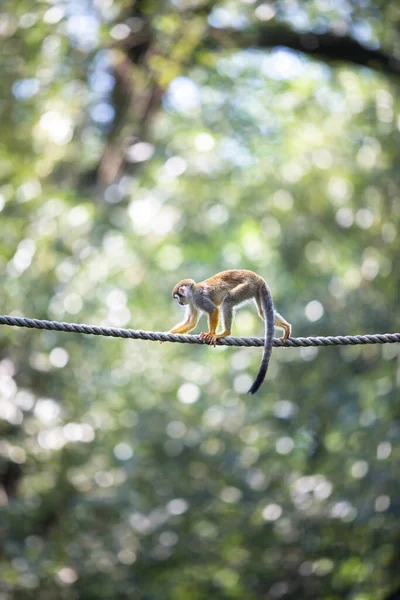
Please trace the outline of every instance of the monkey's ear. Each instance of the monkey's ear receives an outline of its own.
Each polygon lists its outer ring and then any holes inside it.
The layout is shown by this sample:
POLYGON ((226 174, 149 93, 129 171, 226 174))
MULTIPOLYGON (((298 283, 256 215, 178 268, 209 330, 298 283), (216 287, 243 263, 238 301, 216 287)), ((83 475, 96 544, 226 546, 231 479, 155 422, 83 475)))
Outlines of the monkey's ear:
POLYGON ((181 286, 178 291, 179 291, 180 294, 185 295, 186 295, 186 286, 181 286))

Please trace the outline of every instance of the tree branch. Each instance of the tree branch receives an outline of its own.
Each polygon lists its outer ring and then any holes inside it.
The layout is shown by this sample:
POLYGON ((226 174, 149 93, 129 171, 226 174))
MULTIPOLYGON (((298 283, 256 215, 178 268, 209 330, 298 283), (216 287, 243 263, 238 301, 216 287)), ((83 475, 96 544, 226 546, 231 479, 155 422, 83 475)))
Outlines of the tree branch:
POLYGON ((400 76, 400 60, 394 56, 383 51, 369 48, 361 44, 351 37, 338 35, 331 32, 323 34, 308 33, 300 34, 284 26, 269 24, 262 24, 256 28, 245 31, 241 31, 229 29, 218 29, 210 27, 210 38, 204 42, 216 49, 221 47, 230 48, 247 48, 252 47, 265 48, 284 47, 314 56, 323 60, 344 62, 367 67, 391 75, 400 76))

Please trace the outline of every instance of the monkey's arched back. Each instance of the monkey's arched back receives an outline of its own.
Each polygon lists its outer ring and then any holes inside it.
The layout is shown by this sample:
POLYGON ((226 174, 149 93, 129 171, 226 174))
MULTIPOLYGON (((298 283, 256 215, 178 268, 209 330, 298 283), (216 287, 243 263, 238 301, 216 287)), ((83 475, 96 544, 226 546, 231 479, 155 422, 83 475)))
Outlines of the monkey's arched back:
POLYGON ((255 381, 248 392, 253 395, 260 387, 265 377, 272 350, 273 332, 274 324, 284 329, 284 341, 291 335, 291 326, 279 313, 275 313, 270 289, 264 279, 250 270, 228 270, 217 274, 203 282, 197 283, 190 279, 185 279, 176 284, 172 292, 173 296, 180 304, 188 306, 185 320, 170 330, 170 333, 187 333, 196 327, 200 311, 205 312, 208 317, 209 332, 200 334, 201 339, 206 343, 215 346, 217 339, 230 335, 233 321, 234 307, 252 299, 256 302, 259 316, 265 321, 265 341, 263 355, 259 371, 255 381), (218 335, 217 331, 220 315, 222 311, 224 331, 218 335))

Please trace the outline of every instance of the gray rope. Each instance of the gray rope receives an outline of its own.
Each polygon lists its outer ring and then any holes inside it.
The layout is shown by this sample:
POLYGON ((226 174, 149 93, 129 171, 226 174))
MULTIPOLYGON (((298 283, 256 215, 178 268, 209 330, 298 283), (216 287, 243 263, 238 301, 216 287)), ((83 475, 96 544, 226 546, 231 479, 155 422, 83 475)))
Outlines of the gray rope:
MULTIPOLYGON (((203 344, 198 335, 188 335, 117 328, 103 327, 63 322, 5 316, 0 316, 0 325, 58 331, 63 332, 112 337, 180 343, 203 344)), ((296 338, 289 338, 284 342, 277 338, 273 339, 273 346, 278 347, 336 346, 341 345, 376 344, 396 343, 400 342, 400 333, 377 334, 350 336, 339 336, 296 338)), ((234 346, 264 346, 264 337, 241 338, 237 337, 227 337, 217 340, 217 345, 234 346)))

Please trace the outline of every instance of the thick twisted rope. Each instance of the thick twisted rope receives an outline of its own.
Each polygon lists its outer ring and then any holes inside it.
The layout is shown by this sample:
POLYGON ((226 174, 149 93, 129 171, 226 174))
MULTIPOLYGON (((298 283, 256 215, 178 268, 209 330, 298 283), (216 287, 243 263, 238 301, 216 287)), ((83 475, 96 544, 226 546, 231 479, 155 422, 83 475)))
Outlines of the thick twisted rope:
MULTIPOLYGON (((136 339, 152 341, 197 344, 203 344, 198 335, 188 335, 117 328, 103 327, 63 322, 5 316, 0 316, 0 325, 58 331, 62 332, 111 337, 136 339)), ((284 342, 274 337, 273 343, 274 347, 298 347, 373 344, 400 343, 400 333, 388 333, 386 334, 377 334, 350 336, 339 336, 296 338, 289 338, 284 342)), ((232 346, 264 346, 264 337, 252 337, 248 338, 236 337, 227 337, 217 340, 217 345, 232 346)))

